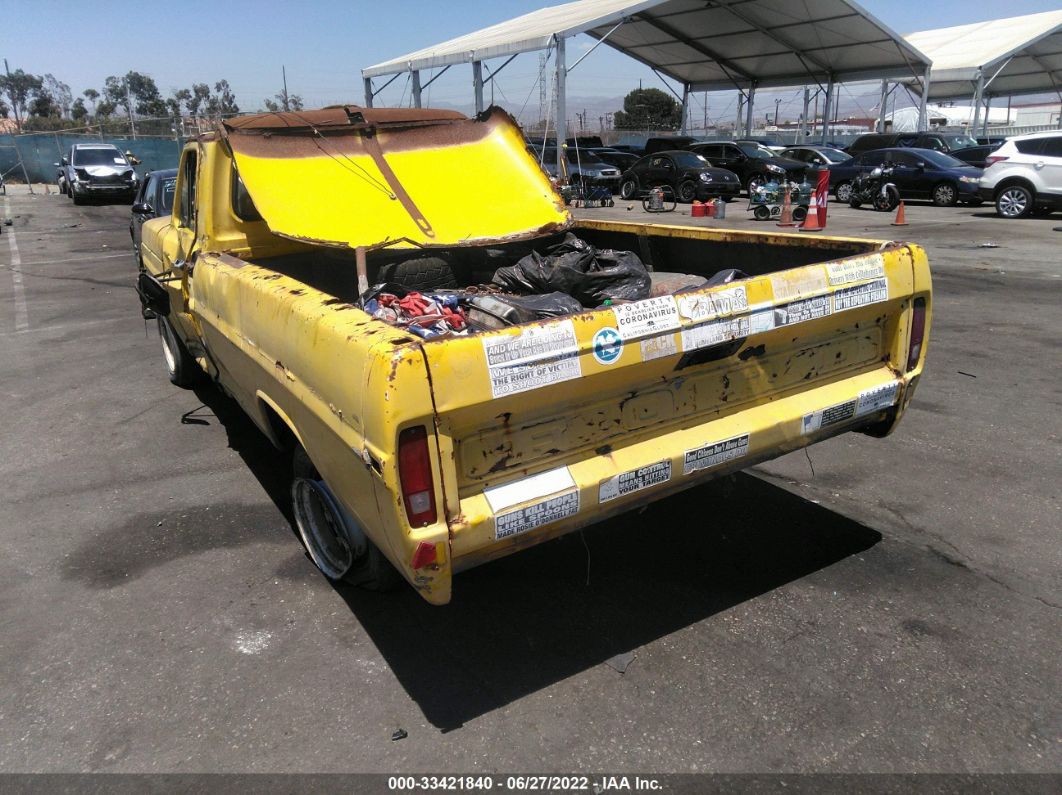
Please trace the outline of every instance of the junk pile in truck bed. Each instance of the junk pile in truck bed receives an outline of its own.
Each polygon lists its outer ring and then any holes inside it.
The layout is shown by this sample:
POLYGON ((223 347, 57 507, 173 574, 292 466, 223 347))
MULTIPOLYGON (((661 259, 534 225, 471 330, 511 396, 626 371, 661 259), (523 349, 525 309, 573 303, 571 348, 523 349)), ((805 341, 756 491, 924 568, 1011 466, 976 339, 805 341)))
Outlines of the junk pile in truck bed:
POLYGON ((637 301, 704 287, 710 280, 691 274, 651 273, 635 252, 599 248, 568 232, 560 242, 545 246, 542 253, 534 249, 512 265, 497 267, 489 283, 463 288, 418 291, 405 284, 385 282, 373 287, 362 296, 361 305, 373 317, 427 338, 449 334, 460 335, 579 313, 584 310, 637 301))

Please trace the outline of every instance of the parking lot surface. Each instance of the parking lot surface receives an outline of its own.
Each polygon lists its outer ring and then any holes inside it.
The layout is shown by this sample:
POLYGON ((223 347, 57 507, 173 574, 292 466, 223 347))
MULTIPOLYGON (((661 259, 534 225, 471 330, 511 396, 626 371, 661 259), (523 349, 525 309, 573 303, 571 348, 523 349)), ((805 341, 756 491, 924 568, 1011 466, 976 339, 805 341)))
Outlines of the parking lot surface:
MULTIPOLYGON (((935 310, 926 375, 899 431, 883 441, 850 434, 457 577, 452 605, 432 608, 409 589, 382 595, 328 584, 302 552, 287 507, 287 464, 234 405, 210 387, 188 392, 169 385, 156 330, 139 318, 126 206, 84 206, 11 186, 0 213, 14 222, 0 234, 0 385, 2 416, 0 545, 0 769, 7 771, 739 772, 1058 771, 1061 766, 1062 586, 1059 331, 1062 326, 1062 222, 1056 217, 1003 222, 988 208, 907 207, 908 227, 890 227, 891 215, 832 204, 827 233, 914 240, 927 248, 934 272, 935 310)), ((589 216, 779 231, 731 204, 727 221, 692 219, 681 212, 652 217, 621 202, 589 216)))

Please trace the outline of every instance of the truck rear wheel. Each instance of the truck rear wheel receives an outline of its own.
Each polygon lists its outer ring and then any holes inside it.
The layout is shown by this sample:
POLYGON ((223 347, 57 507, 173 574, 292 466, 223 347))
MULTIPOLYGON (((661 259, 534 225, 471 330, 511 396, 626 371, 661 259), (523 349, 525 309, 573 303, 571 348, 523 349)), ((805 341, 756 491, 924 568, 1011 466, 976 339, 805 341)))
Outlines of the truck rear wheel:
POLYGON ((204 373, 178 336, 169 320, 164 317, 157 317, 157 323, 163 349, 164 359, 171 383, 183 388, 189 388, 201 381, 204 373))
POLYGON ((344 510, 301 446, 296 446, 293 459, 293 479, 291 491, 293 512, 300 537, 312 561, 330 580, 341 581, 379 591, 392 589, 401 582, 401 577, 367 536, 357 521, 344 510))

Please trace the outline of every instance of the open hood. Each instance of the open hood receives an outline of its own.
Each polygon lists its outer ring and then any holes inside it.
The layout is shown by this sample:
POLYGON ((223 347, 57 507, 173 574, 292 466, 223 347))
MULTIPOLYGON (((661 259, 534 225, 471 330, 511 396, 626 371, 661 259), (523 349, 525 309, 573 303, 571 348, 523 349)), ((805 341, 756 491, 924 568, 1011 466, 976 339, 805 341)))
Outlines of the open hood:
POLYGON ((239 173, 261 216, 273 233, 298 240, 340 247, 408 247, 468 245, 519 239, 566 228, 572 221, 545 174, 527 151, 522 135, 510 116, 497 107, 472 120, 452 111, 422 109, 375 109, 346 106, 306 112, 266 114, 235 118, 225 122, 221 131, 232 150, 239 173))

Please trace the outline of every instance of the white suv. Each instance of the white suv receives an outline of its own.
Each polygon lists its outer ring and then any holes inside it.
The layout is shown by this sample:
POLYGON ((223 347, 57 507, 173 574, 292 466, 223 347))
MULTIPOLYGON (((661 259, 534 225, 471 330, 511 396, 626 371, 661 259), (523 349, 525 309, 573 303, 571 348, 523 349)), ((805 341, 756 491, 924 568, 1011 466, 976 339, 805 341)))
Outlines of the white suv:
POLYGON ((1011 138, 987 156, 985 169, 980 180, 980 194, 982 199, 994 202, 999 216, 1006 218, 1021 218, 1037 212, 1062 209, 1062 130, 1029 134, 1011 138))

